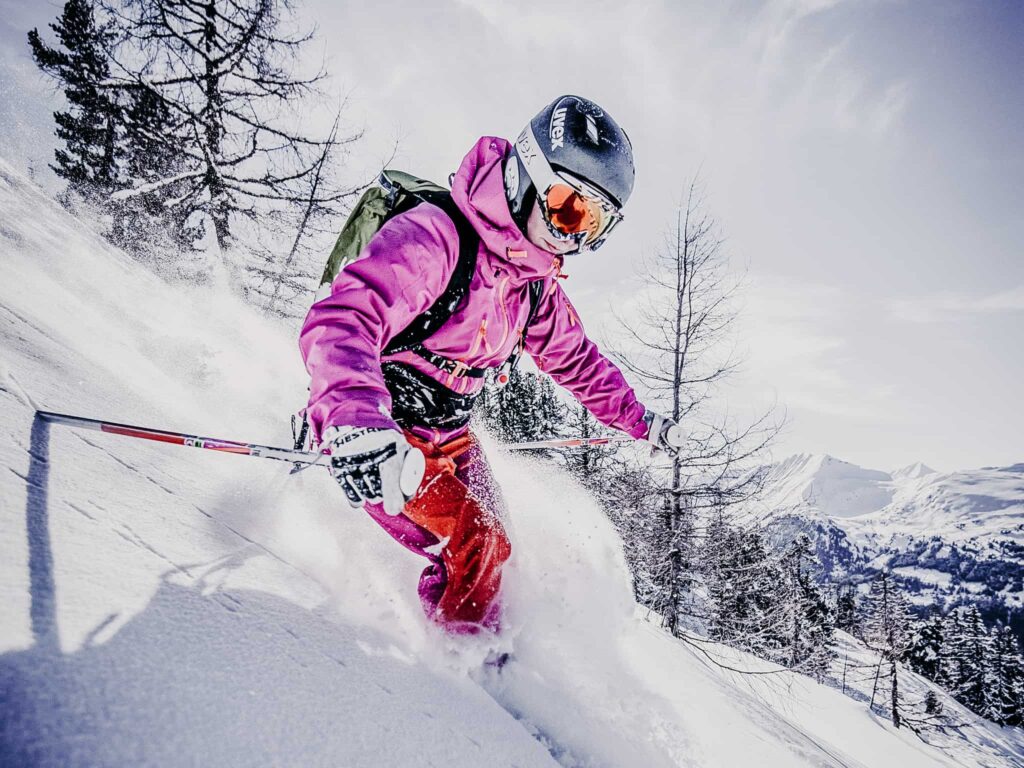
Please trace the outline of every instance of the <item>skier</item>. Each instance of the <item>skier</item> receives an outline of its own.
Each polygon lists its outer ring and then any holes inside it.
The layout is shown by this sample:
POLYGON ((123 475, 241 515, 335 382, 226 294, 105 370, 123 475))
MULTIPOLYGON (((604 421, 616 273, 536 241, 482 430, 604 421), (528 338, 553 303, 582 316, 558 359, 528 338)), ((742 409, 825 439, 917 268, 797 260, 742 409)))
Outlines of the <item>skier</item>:
POLYGON ((508 365, 523 348, 554 381, 569 390, 599 421, 674 454, 684 439, 676 422, 644 408, 620 372, 588 337, 559 280, 565 256, 598 248, 617 224, 635 182, 632 149, 626 133, 595 103, 570 94, 556 99, 531 120, 514 144, 492 136, 479 139, 450 179, 452 209, 423 202, 387 221, 331 284, 330 295, 311 306, 299 342, 312 383, 306 415, 315 441, 330 450, 332 471, 353 507, 363 507, 398 542, 431 560, 420 578, 419 595, 427 616, 452 633, 500 630, 500 572, 512 550, 502 522, 505 514, 503 498, 468 422, 486 370, 508 365), (464 237, 479 239, 464 295, 455 307, 440 308, 460 269, 460 228, 464 237), (391 342, 411 324, 447 310, 450 316, 427 339, 394 351, 391 342))

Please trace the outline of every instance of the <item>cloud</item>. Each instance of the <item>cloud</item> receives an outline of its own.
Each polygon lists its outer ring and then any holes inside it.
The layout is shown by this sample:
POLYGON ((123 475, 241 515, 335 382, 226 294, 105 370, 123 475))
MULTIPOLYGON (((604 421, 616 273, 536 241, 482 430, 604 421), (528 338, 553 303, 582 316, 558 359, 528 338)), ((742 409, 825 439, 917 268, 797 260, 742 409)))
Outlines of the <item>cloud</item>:
POLYGON ((905 410, 898 402, 899 394, 890 377, 880 376, 878 361, 867 357, 862 324, 852 319, 878 315, 873 298, 843 286, 790 275, 751 273, 741 320, 741 350, 745 363, 730 395, 731 402, 746 403, 777 401, 787 409, 803 440, 794 446, 813 445, 811 434, 826 428, 835 432, 833 449, 841 445, 839 435, 862 424, 883 421, 896 424, 905 410))
POLYGON ((910 91, 909 82, 898 82, 887 86, 869 114, 867 126, 874 135, 883 135, 896 125, 906 108, 910 91))
POLYGON ((978 296, 946 291, 924 296, 895 299, 889 303, 889 310, 895 318, 916 323, 933 323, 955 319, 967 315, 989 315, 1003 313, 1024 312, 1024 284, 1010 289, 986 295, 978 296))

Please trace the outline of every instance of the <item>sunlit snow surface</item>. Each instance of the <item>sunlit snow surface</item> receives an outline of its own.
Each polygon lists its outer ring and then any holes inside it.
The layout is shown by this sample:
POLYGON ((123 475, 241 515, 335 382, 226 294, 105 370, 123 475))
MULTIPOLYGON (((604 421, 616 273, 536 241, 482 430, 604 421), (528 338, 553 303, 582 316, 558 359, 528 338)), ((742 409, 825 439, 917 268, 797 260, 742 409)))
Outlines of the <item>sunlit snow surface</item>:
MULTIPOLYGON (((0 542, 0 765, 590 766, 856 766, 1013 765, 1016 735, 976 725, 937 749, 871 715, 863 703, 795 675, 742 676, 725 671, 651 625, 634 604, 619 540, 591 499, 563 475, 490 447, 497 475, 509 498, 514 557, 507 575, 508 631, 500 640, 450 641, 424 625, 414 590, 421 561, 389 540, 368 518, 353 511, 319 467, 292 477, 287 465, 34 424, 28 396, 49 409, 233 439, 287 445, 287 416, 304 398, 306 383, 292 329, 268 320, 243 305, 219 282, 201 287, 168 286, 85 230, 0 162, 0 542), (493 648, 512 651, 515 659, 500 673, 480 667, 493 648)), ((735 668, 772 672, 771 666, 709 644, 707 653, 735 668)))

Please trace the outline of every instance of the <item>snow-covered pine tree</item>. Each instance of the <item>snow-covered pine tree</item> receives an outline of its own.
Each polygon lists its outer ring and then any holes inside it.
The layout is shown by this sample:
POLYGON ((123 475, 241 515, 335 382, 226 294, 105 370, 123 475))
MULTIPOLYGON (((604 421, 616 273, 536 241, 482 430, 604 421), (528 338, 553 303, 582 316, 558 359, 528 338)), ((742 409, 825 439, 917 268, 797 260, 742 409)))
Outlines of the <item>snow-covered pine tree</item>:
POLYGON ((728 645, 748 651, 767 659, 779 659, 787 636, 784 613, 781 609, 779 586, 784 577, 777 558, 770 553, 759 529, 746 530, 729 524, 719 515, 708 525, 706 541, 701 549, 701 571, 708 590, 710 615, 708 629, 711 637, 728 645))
POLYGON ((168 257, 188 245, 199 233, 187 229, 183 211, 174 204, 176 197, 184 191, 185 184, 160 183, 183 171, 184 165, 181 154, 161 138, 173 130, 174 116, 166 102, 150 87, 134 87, 125 93, 124 127, 120 150, 123 155, 123 176, 131 184, 111 193, 109 207, 116 212, 110 237, 113 242, 160 273, 177 276, 181 260, 168 257))
POLYGON ((821 680, 827 675, 831 662, 835 655, 834 618, 832 611, 813 579, 813 571, 817 563, 809 536, 800 534, 779 564, 783 579, 779 587, 782 613, 785 618, 783 626, 784 650, 780 661, 790 667, 821 680))
POLYGON ((910 646, 907 653, 906 660, 911 669, 938 684, 943 686, 947 683, 943 661, 944 648, 946 643, 944 631, 944 619, 940 612, 934 612, 924 620, 913 623, 910 646))
POLYGON ((946 690, 955 695, 958 682, 966 678, 966 671, 963 666, 963 660, 958 651, 956 639, 962 635, 964 629, 962 612, 958 609, 952 609, 941 618, 941 631, 944 641, 940 647, 938 676, 940 683, 946 690))
POLYGON ((613 457, 606 468, 598 464, 598 470, 587 485, 597 497, 622 537, 626 557, 633 577, 634 595, 637 602, 653 609, 657 603, 661 581, 657 570, 663 563, 663 543, 666 533, 662 527, 664 520, 660 514, 661 494, 661 481, 649 464, 613 457))
POLYGON ((856 584, 845 582, 834 587, 835 614, 835 628, 855 635, 859 634, 859 611, 856 584))
POLYGON ((69 191, 91 202, 102 204, 118 184, 118 133, 121 122, 121 110, 115 90, 107 87, 110 67, 106 52, 112 32, 97 21, 95 0, 67 0, 58 19, 49 26, 57 36, 58 46, 52 47, 45 42, 37 29, 28 32, 28 41, 34 61, 43 72, 58 82, 67 102, 67 110, 55 112, 56 135, 64 144, 55 151, 55 163, 50 166, 58 176, 67 181, 69 191))
POLYGON ((899 662, 904 659, 911 644, 911 618, 908 600, 898 587, 890 571, 884 568, 875 576, 863 606, 862 637, 866 644, 880 656, 870 703, 873 707, 877 699, 887 699, 892 721, 897 728, 901 726, 903 717, 899 689, 899 662))
POLYGON ((973 603, 956 610, 960 615, 958 631, 950 637, 951 651, 955 675, 950 681, 952 691, 957 700, 974 712, 982 715, 990 710, 989 697, 989 676, 988 669, 992 653, 992 642, 978 607, 973 603))
MULTIPOLYGON (((573 476, 600 496, 602 491, 606 489, 605 481, 610 470, 611 461, 617 447, 614 443, 605 445, 591 445, 568 451, 563 454, 566 467, 573 476)), ((600 424, 586 408, 579 403, 574 401, 564 408, 561 420, 566 436, 589 438, 594 438, 612 434, 612 431, 600 424)))
POLYGON ((990 662, 986 671, 987 698, 985 711, 980 714, 1001 725, 1020 726, 1024 721, 1024 663, 1016 637, 1010 627, 1000 623, 993 629, 990 662))
MULTIPOLYGON (((476 405, 476 415, 491 433, 501 441, 511 443, 532 441, 553 438, 562 433, 565 409, 559 399, 553 383, 546 374, 523 371, 519 366, 511 372, 507 385, 498 388, 490 377, 476 405)), ((551 452, 539 449, 538 455, 551 457, 551 452)))

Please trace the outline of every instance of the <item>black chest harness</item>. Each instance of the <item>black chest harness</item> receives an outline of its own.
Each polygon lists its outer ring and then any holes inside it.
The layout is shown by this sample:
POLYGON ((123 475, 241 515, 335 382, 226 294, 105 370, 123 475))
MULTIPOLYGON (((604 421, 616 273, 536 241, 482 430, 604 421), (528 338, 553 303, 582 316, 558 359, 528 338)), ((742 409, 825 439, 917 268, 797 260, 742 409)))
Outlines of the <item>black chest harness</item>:
MULTIPOLYGON (((441 208, 452 221, 458 234, 459 248, 457 263, 444 291, 427 310, 418 316, 386 345, 381 354, 386 357, 402 352, 412 352, 432 365, 456 378, 483 378, 487 369, 472 367, 461 361, 449 359, 425 348, 423 344, 448 321, 467 297, 476 266, 480 237, 448 192, 430 192, 416 193, 416 203, 429 202, 441 208)), ((408 364, 397 361, 384 361, 381 365, 385 383, 392 396, 392 416, 402 428, 415 426, 445 430, 457 429, 468 423, 477 394, 459 394, 408 364)), ((522 352, 526 333, 536 316, 543 289, 543 279, 529 283, 530 308, 518 346, 502 367, 510 370, 515 367, 522 352)))

